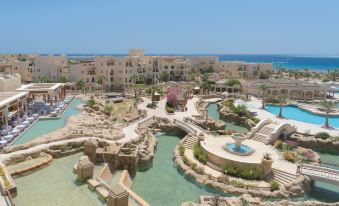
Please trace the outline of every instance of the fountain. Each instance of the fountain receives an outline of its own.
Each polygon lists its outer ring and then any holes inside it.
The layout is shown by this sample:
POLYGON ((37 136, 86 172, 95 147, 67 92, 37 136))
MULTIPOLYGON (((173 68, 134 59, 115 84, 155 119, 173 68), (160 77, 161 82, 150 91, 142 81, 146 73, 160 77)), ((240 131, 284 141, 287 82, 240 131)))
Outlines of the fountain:
POLYGON ((223 148, 227 151, 233 154, 239 155, 242 156, 246 156, 251 154, 255 151, 253 149, 246 145, 242 144, 242 142, 246 140, 246 135, 239 133, 233 133, 231 137, 236 142, 234 143, 229 143, 225 144, 223 148))

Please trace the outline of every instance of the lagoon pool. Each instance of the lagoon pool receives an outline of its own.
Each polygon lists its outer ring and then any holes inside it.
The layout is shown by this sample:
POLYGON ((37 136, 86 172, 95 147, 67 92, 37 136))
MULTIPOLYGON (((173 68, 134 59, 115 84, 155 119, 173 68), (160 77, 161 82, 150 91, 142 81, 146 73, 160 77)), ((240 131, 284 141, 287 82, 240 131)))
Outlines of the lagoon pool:
POLYGON ((40 120, 38 121, 30 128, 15 141, 11 144, 14 145, 22 144, 26 143, 35 138, 52 132, 57 130, 61 128, 65 125, 66 122, 68 117, 75 115, 80 113, 80 110, 76 109, 77 105, 79 105, 83 103, 83 101, 79 98, 75 98, 64 113, 60 119, 40 120))
MULTIPOLYGON (((18 194, 14 199, 15 204, 18 206, 64 206, 68 205, 77 206, 104 206, 107 204, 98 199, 98 195, 87 187, 87 184, 78 180, 76 175, 72 171, 73 165, 78 162, 79 158, 84 154, 80 153, 58 159, 53 160, 47 167, 36 171, 30 174, 14 178, 18 188, 18 194)), ((100 170, 100 167, 95 167, 94 175, 96 176, 100 170)))
MULTIPOLYGON (((314 124, 321 125, 325 124, 325 116, 321 115, 314 114, 310 112, 305 111, 296 106, 292 106, 291 105, 287 106, 283 106, 283 110, 282 112, 284 117, 288 119, 291 119, 303 122, 314 124)), ((277 115, 279 114, 280 106, 276 105, 266 105, 266 110, 271 113, 277 115)), ((329 124, 334 127, 339 128, 339 117, 329 117, 329 124)))
MULTIPOLYGON (((207 108, 208 110, 208 116, 213 119, 216 120, 220 120, 220 115, 218 109, 217 103, 210 103, 207 108)), ((240 132, 244 132, 249 131, 245 128, 240 126, 235 124, 236 123, 224 121, 226 123, 225 128, 225 130, 231 129, 240 132)))
POLYGON ((177 134, 162 134, 157 136, 158 143, 153 162, 153 166, 146 171, 138 171, 133 181, 132 190, 144 199, 151 205, 158 206, 162 205, 167 206, 177 206, 186 201, 191 201, 198 202, 200 195, 209 195, 218 193, 224 196, 226 195, 199 184, 194 181, 190 181, 184 177, 184 176, 178 169, 173 159, 173 151, 180 138, 177 134))

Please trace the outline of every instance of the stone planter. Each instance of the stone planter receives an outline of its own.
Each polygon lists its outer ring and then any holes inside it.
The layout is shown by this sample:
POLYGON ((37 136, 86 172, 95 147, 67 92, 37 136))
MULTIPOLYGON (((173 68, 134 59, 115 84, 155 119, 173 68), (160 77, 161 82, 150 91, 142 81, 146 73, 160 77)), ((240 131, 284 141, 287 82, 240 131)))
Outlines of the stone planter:
POLYGON ((262 167, 262 175, 264 178, 268 176, 271 172, 271 171, 273 160, 262 159, 262 163, 261 161, 262 167))

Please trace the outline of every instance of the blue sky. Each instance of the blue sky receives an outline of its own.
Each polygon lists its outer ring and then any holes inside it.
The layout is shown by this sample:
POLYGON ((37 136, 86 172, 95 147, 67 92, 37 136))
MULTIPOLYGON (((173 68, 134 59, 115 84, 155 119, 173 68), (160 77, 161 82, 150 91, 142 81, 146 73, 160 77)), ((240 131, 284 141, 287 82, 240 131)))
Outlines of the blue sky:
POLYGON ((147 53, 159 54, 164 53, 214 54, 304 54, 339 55, 339 0, 333 0, 171 0, 166 1, 161 0, 1 0, 0 25, 0 53, 127 53, 128 48, 144 48, 147 53))

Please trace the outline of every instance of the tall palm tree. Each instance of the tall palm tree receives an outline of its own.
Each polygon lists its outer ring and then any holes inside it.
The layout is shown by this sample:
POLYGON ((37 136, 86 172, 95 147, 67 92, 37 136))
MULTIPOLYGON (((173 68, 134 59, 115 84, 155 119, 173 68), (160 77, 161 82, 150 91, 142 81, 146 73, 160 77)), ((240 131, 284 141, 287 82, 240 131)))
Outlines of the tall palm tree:
POLYGON ((281 118, 283 117, 282 112, 283 104, 286 103, 286 99, 287 99, 285 95, 279 95, 275 98, 278 100, 280 107, 280 109, 278 117, 281 118))
POLYGON ((329 115, 333 110, 336 106, 335 102, 333 101, 331 101, 323 100, 320 104, 323 109, 324 109, 326 113, 326 117, 325 126, 327 128, 329 128, 329 120, 328 122, 329 115))
POLYGON ((259 85, 259 89, 262 90, 263 93, 262 98, 262 108, 265 109, 265 97, 267 89, 269 88, 267 84, 264 83, 259 85))
POLYGON ((308 69, 305 69, 304 76, 305 77, 307 82, 309 82, 309 77, 310 79, 311 75, 308 69))
POLYGON ((83 91, 84 93, 85 82, 82 80, 80 80, 76 82, 76 87, 83 91))

